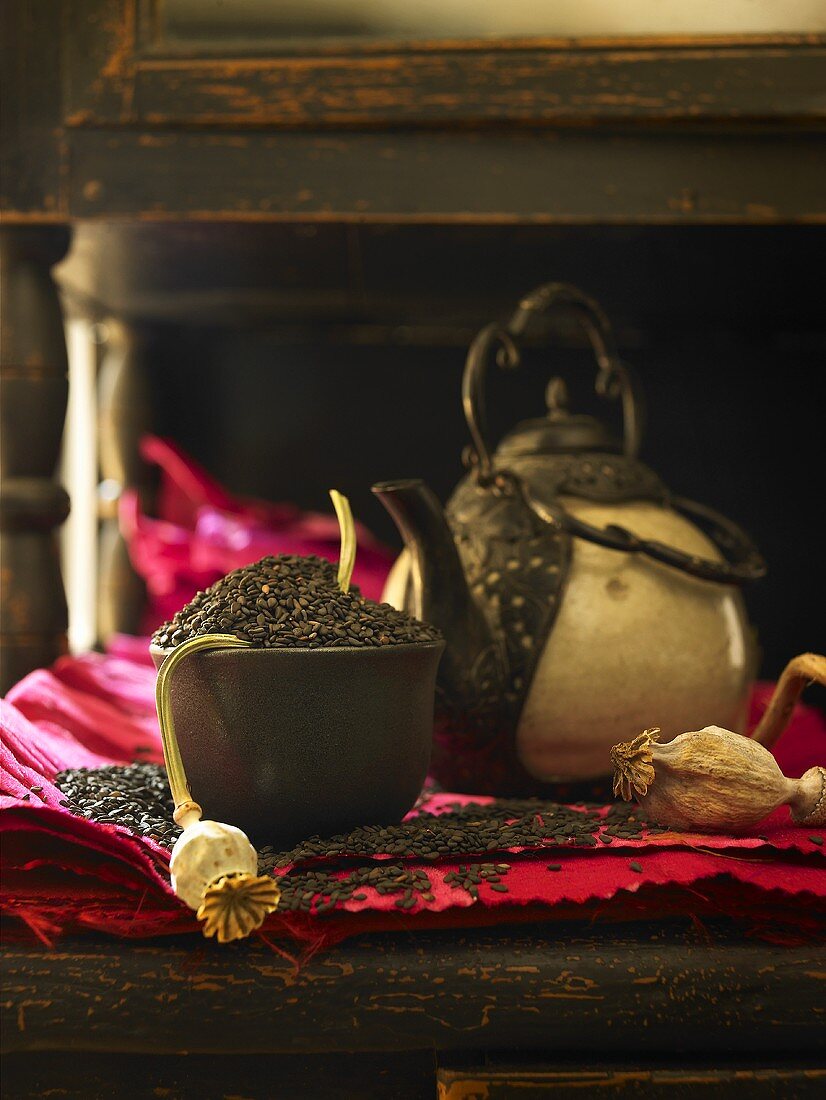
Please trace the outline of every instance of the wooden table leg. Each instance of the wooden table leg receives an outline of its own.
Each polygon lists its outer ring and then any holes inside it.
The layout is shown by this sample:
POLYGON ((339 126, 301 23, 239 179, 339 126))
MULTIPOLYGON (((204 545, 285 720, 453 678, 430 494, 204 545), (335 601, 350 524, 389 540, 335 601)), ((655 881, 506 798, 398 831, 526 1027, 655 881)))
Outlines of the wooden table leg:
POLYGON ((120 494, 126 489, 138 491, 143 507, 148 507, 151 487, 151 476, 139 453, 140 437, 150 426, 148 385, 143 361, 144 338, 138 327, 115 319, 108 319, 105 324, 105 344, 99 373, 98 388, 99 459, 102 482, 98 598, 98 636, 102 641, 115 632, 138 633, 146 601, 145 584, 132 567, 126 543, 119 528, 117 513, 120 494))
POLYGON ((61 444, 68 392, 68 367, 61 309, 50 268, 66 253, 70 234, 64 226, 3 226, 0 230, 0 562, 2 581, 0 599, 0 689, 3 693, 31 669, 48 664, 66 650, 68 615, 60 568, 57 529, 69 513, 69 499, 64 489, 53 479, 61 444))

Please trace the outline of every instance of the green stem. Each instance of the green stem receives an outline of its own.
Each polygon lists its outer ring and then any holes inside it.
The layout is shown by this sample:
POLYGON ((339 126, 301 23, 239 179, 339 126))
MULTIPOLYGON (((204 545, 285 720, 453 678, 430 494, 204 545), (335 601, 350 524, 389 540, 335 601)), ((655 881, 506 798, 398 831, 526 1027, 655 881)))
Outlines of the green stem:
POLYGON ((249 643, 234 636, 221 634, 209 634, 193 638, 174 648, 159 669, 156 682, 156 705, 161 733, 164 757, 171 790, 176 810, 183 805, 193 801, 176 737, 171 702, 171 688, 172 674, 182 660, 193 653, 209 649, 248 647, 249 643))
POLYGON ((335 509, 340 529, 341 546, 337 580, 342 592, 348 592, 354 567, 356 554, 356 537, 354 520, 348 499, 338 491, 333 489, 329 493, 335 509))

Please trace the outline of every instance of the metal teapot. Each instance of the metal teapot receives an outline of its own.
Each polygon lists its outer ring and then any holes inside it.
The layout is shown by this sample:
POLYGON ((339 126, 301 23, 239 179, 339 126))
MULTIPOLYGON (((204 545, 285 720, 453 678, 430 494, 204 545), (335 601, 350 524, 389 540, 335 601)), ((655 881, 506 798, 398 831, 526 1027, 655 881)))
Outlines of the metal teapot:
POLYGON ((556 283, 540 287, 525 298, 506 327, 494 323, 482 329, 470 346, 463 379, 463 406, 472 441, 464 456, 469 469, 444 510, 422 481, 386 482, 372 487, 395 521, 406 547, 389 576, 383 599, 439 626, 448 642, 439 673, 432 773, 448 789, 482 793, 529 793, 545 783, 594 779, 608 774, 610 746, 654 724, 667 736, 712 723, 742 731, 757 652, 738 586, 765 574, 765 564, 742 529, 707 508, 671 494, 657 475, 637 459, 641 430, 640 395, 630 369, 618 359, 609 322, 597 303, 572 286, 556 283), (491 359, 512 370, 520 365, 519 342, 538 317, 562 306, 573 310, 584 327, 597 358, 597 394, 622 400, 625 439, 620 445, 597 419, 568 412, 563 384, 555 378, 548 388, 548 415, 517 424, 491 454, 484 420, 484 379, 491 359))

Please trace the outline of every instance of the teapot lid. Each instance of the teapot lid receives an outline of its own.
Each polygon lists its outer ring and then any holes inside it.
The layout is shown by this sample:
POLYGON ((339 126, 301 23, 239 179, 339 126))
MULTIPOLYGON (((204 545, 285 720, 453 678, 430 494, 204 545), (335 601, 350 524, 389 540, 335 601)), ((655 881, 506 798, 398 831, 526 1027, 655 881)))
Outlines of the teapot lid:
POLYGON ((572 414, 568 409, 568 392, 563 379, 556 377, 551 379, 546 390, 547 413, 545 417, 531 419, 520 422, 503 438, 497 450, 497 456, 507 457, 584 452, 597 452, 620 453, 623 449, 622 445, 607 429, 604 424, 592 416, 584 414, 572 414))

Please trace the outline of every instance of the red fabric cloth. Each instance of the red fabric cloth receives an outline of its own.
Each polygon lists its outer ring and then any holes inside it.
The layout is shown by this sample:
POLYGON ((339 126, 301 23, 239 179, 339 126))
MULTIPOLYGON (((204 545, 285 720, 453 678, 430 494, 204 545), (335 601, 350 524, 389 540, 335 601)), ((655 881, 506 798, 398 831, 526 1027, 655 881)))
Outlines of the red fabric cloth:
MULTIPOLYGON (((122 827, 92 823, 65 812, 52 779, 61 768, 162 759, 153 698, 154 672, 146 654, 146 640, 119 638, 109 654, 62 658, 49 670, 37 670, 14 687, 0 707, 0 826, 3 832, 3 909, 48 942, 66 930, 94 929, 132 938, 196 929, 193 914, 176 899, 169 888, 166 850, 122 827)), ((481 884, 478 902, 444 879, 457 865, 456 859, 429 865, 403 861, 429 875, 434 900, 400 912, 394 898, 365 887, 366 900, 345 902, 344 911, 322 916, 277 913, 268 919, 263 932, 289 936, 312 949, 369 929, 489 923, 493 921, 580 917, 612 919, 680 913, 736 915, 767 926, 780 922, 811 931, 823 915, 826 896, 826 855, 809 837, 813 831, 791 826, 787 811, 779 811, 758 830, 766 838, 657 834, 637 840, 616 840, 597 849, 509 849, 508 894, 498 893, 481 884), (549 862, 562 864, 561 872, 547 871, 549 862)), ((781 767, 793 777, 826 758, 826 722, 820 713, 801 705, 776 750, 781 767)), ((450 794, 433 796, 423 807, 438 814, 453 802, 488 801, 450 794)), ((766 706, 772 686, 760 685, 754 695, 753 723, 766 706)))
MULTIPOLYGON (((271 554, 314 554, 337 562, 339 555, 339 527, 334 514, 305 513, 292 504, 273 504, 258 500, 234 497, 171 441, 145 435, 140 446, 142 459, 161 470, 156 516, 143 513, 136 492, 124 492, 119 503, 119 521, 135 569, 145 580, 150 601, 142 627, 149 632, 168 619, 196 593, 232 570, 271 554)), ((377 541, 366 528, 357 523, 358 553, 352 580, 367 597, 379 600, 393 557, 392 552, 377 541)))

